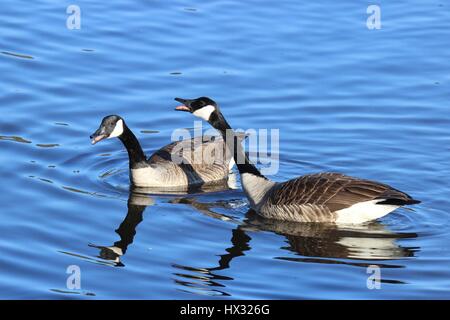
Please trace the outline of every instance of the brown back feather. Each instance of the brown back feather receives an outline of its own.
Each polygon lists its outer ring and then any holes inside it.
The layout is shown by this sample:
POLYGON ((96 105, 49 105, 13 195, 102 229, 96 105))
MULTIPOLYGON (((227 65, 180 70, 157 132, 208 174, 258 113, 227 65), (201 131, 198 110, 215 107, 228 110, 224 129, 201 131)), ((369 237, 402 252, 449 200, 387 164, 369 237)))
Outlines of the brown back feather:
POLYGON ((307 175, 281 183, 274 188, 268 198, 268 203, 272 205, 312 204, 320 206, 325 206, 332 212, 347 208, 357 203, 367 201, 378 199, 395 199, 401 202, 407 202, 412 200, 410 196, 387 185, 372 181, 359 179, 337 173, 320 173, 307 175))

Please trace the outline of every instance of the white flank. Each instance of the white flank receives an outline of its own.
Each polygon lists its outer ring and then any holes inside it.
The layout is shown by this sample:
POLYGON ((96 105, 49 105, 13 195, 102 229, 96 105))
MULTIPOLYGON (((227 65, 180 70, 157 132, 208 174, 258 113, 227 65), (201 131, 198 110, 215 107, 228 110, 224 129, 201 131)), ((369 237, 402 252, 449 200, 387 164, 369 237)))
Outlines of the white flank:
POLYGON ((131 169, 131 178, 134 185, 140 187, 163 187, 167 186, 167 182, 162 177, 161 173, 157 170, 151 167, 145 167, 143 168, 135 169, 131 169))
POLYGON ((259 206, 261 201, 269 190, 271 188, 275 185, 275 182, 271 181, 259 176, 249 173, 242 173, 241 176, 241 181, 243 189, 250 201, 251 206, 255 209, 259 206))
POLYGON ((209 105, 205 106, 200 109, 196 110, 193 114, 194 115, 203 119, 203 120, 208 121, 209 119, 211 114, 215 111, 215 107, 212 105, 209 105))
POLYGON ((124 120, 120 119, 116 122, 116 124, 113 131, 112 132, 109 136, 108 138, 111 138, 118 137, 123 134, 123 121, 124 120))
POLYGON ((348 208, 337 211, 337 218, 336 223, 349 224, 357 224, 366 222, 380 218, 395 210, 401 206, 376 204, 376 203, 384 200, 379 199, 378 200, 374 200, 358 203, 348 208))
POLYGON ((186 186, 188 183, 187 178, 181 180, 179 176, 167 175, 167 171, 163 169, 150 167, 145 167, 143 168, 135 169, 131 169, 131 179, 134 185, 138 187, 149 187, 166 188, 186 186))

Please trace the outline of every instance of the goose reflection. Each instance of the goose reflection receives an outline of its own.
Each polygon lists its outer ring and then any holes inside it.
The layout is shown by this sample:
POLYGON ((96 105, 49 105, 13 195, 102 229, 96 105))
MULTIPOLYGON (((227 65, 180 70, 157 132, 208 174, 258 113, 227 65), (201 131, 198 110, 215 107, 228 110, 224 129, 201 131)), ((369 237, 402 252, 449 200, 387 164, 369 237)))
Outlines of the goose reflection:
MULTIPOLYGON (((250 211, 243 226, 248 230, 272 232, 285 237, 288 246, 281 248, 290 251, 300 257, 274 257, 278 259, 303 262, 346 264, 365 267, 377 261, 393 261, 407 257, 412 257, 419 248, 402 246, 397 243, 398 240, 416 238, 417 233, 395 232, 390 230, 380 222, 374 222, 364 225, 352 225, 346 226, 330 224, 310 223, 297 223, 264 219, 250 211), (360 260, 369 260, 369 263, 359 262, 353 262, 360 260), (343 259, 352 259, 351 263, 343 259)), ((379 267, 402 267, 394 264, 383 264, 379 267)))
POLYGON ((98 257, 104 260, 110 261, 114 265, 120 267, 124 266, 120 259, 126 252, 129 245, 133 243, 137 230, 137 226, 143 221, 143 214, 147 206, 151 205, 155 202, 152 198, 136 193, 131 192, 127 204, 127 208, 128 210, 124 220, 123 220, 118 228, 114 231, 119 235, 120 239, 110 246, 100 246, 92 244, 88 246, 101 250, 98 257))
MULTIPOLYGON (((302 223, 263 219, 252 211, 248 211, 245 220, 237 225, 232 231, 230 245, 220 257, 216 266, 202 267, 177 264, 173 264, 174 268, 179 269, 173 274, 177 277, 173 280, 181 286, 181 291, 197 294, 210 295, 229 295, 225 290, 224 281, 235 280, 230 277, 220 275, 220 271, 230 268, 232 260, 241 256, 245 256, 246 252, 251 250, 251 234, 257 232, 270 232, 283 236, 288 245, 280 248, 291 253, 285 256, 277 256, 272 258, 276 259, 296 262, 311 263, 343 264, 361 267, 366 267, 375 264, 382 268, 400 268, 404 266, 394 261, 408 257, 412 257, 419 248, 402 246, 397 243, 398 240, 416 238, 418 234, 391 231, 384 225, 378 222, 365 225, 349 226, 340 226, 332 224, 302 223)), ((195 198, 177 199, 175 203, 183 203, 188 204, 205 214, 209 212, 208 216, 215 217, 220 214, 213 212, 211 208, 226 207, 225 203, 221 202, 209 203, 199 203, 195 198)), ((400 283, 400 281, 392 280, 385 280, 391 282, 400 283)))
MULTIPOLYGON (((113 265, 119 267, 125 266, 121 261, 121 257, 125 254, 129 245, 133 243, 137 231, 137 227, 143 220, 143 214, 147 206, 154 205, 154 199, 149 195, 167 195, 167 193, 159 189, 153 188, 134 187, 130 192, 127 204, 127 213, 124 219, 115 231, 119 235, 120 239, 109 246, 96 245, 91 243, 89 247, 99 249, 99 253, 98 258, 108 261, 113 265)), ((236 187, 234 174, 230 174, 228 180, 221 181, 207 184, 195 188, 191 187, 177 191, 171 191, 171 195, 186 195, 192 193, 210 193, 227 191, 236 187)), ((218 219, 230 221, 234 219, 225 215, 220 215, 206 209, 206 204, 204 205, 206 210, 202 210, 202 203, 195 207, 201 212, 211 217, 218 219)), ((189 204, 191 200, 181 198, 172 200, 173 203, 185 203, 189 204)))
POLYGON ((240 221, 229 215, 225 215, 212 211, 217 208, 226 209, 230 209, 230 202, 226 201, 219 201, 208 203, 199 202, 194 196, 190 198, 181 198, 170 201, 175 204, 188 204, 203 214, 213 218, 231 222, 237 225, 231 232, 230 246, 223 250, 227 252, 221 255, 216 266, 204 268, 172 263, 172 267, 176 269, 174 273, 174 282, 182 287, 177 289, 184 292, 212 296, 230 296, 227 292, 222 289, 226 286, 218 281, 230 281, 234 278, 221 275, 217 272, 230 268, 231 261, 235 258, 241 256, 245 256, 245 252, 251 249, 249 245, 251 238, 243 228, 240 221))
POLYGON ((245 251, 248 251, 252 248, 248 245, 251 239, 241 227, 238 227, 232 230, 231 246, 224 250, 228 253, 220 255, 220 257, 217 266, 206 268, 193 267, 185 265, 175 264, 171 265, 175 268, 179 270, 173 273, 177 278, 174 279, 175 283, 183 287, 177 290, 192 293, 213 296, 231 296, 223 289, 225 285, 218 281, 227 281, 234 280, 234 278, 221 275, 217 272, 231 267, 230 263, 234 258, 245 255, 245 251))
MULTIPOLYGON (((230 214, 222 214, 217 211, 230 212, 233 202, 229 200, 223 200, 212 202, 199 202, 196 195, 188 197, 182 196, 170 199, 169 202, 175 205, 189 205, 203 215, 235 225, 231 232, 229 243, 218 256, 218 263, 207 266, 201 266, 201 261, 194 267, 190 261, 186 263, 178 262, 172 264, 174 281, 179 286, 178 290, 190 293, 213 296, 221 295, 226 296, 230 295, 226 291, 226 283, 235 279, 229 276, 221 275, 221 271, 232 268, 232 261, 237 258, 245 256, 251 249, 252 234, 259 232, 270 232, 284 237, 287 245, 280 247, 281 251, 286 253, 271 258, 281 260, 305 263, 343 264, 361 267, 377 264, 381 268, 403 268, 399 259, 413 257, 420 248, 414 247, 409 247, 398 244, 398 240, 416 238, 416 233, 395 232, 390 230, 384 225, 377 222, 366 225, 348 226, 339 226, 331 224, 301 223, 263 219, 251 211, 247 212, 243 221, 230 214)), ((116 231, 120 239, 110 246, 99 246, 91 244, 89 245, 100 250, 99 258, 110 261, 114 266, 124 266, 121 259, 136 236, 138 224, 142 222, 145 209, 154 203, 153 199, 146 194, 131 192, 127 204, 128 211, 124 219, 116 231)))

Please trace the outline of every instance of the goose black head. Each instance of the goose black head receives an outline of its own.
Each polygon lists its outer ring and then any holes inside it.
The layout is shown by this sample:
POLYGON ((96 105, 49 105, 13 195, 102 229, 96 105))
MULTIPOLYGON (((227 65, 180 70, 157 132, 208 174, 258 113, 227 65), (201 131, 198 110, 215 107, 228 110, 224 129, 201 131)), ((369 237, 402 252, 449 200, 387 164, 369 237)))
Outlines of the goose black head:
POLYGON ((103 119, 98 129, 90 136, 92 145, 100 141, 106 139, 110 138, 119 137, 123 134, 124 130, 124 123, 123 119, 119 116, 115 115, 111 115, 103 118, 103 119))
POLYGON ((217 114, 219 111, 216 102, 211 99, 207 97, 201 97, 196 99, 189 99, 175 98, 176 102, 177 101, 183 104, 176 107, 175 110, 189 112, 196 116, 201 118, 206 121, 209 122, 213 114, 217 114))

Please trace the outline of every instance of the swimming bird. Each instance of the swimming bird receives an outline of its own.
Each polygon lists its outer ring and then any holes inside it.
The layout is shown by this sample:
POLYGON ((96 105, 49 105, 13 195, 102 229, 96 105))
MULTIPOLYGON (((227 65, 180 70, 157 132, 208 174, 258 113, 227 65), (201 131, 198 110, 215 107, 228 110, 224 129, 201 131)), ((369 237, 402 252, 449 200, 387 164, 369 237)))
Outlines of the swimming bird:
POLYGON ((242 187, 252 209, 264 218, 301 222, 329 222, 347 224, 359 224, 380 218, 402 206, 421 203, 405 193, 385 184, 377 182, 353 177, 338 173, 326 172, 306 175, 283 182, 275 182, 265 176, 252 164, 244 153, 242 147, 234 141, 232 129, 221 112, 216 102, 206 96, 195 99, 188 99, 174 98, 182 104, 176 110, 189 112, 206 121, 221 133, 235 160, 236 165, 240 174, 242 187), (227 140, 227 131, 230 136, 227 140))
POLYGON ((107 138, 118 138, 124 145, 128 153, 131 184, 136 187, 155 188, 177 190, 189 187, 219 182, 227 178, 230 170, 234 164, 230 156, 226 158, 226 146, 222 137, 209 136, 197 137, 171 143, 155 152, 151 157, 147 158, 137 138, 126 124, 123 118, 117 115, 105 116, 96 132, 90 136, 93 145, 107 138))

